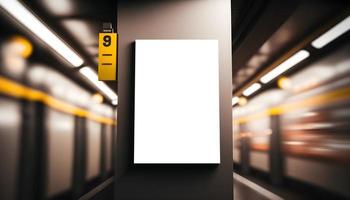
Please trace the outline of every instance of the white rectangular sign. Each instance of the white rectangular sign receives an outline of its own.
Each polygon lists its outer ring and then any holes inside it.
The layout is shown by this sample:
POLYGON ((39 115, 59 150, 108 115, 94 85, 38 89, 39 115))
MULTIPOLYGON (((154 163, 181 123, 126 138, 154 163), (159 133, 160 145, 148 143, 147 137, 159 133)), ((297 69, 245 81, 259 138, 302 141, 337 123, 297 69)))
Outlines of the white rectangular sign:
POLYGON ((135 90, 134 153, 134 164, 153 163, 220 163, 220 130, 219 107, 219 56, 217 40, 136 40, 135 90))

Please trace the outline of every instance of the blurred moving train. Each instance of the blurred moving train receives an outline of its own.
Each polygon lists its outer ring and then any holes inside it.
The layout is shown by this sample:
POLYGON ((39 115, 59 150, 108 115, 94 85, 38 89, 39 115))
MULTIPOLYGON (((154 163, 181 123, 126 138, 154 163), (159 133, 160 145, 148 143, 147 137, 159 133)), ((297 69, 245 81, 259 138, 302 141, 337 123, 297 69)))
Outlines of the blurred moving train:
POLYGON ((238 106, 233 108, 234 123, 233 127, 234 133, 234 145, 233 158, 235 166, 238 166, 243 174, 248 174, 255 171, 269 176, 272 183, 279 184, 291 180, 306 184, 335 194, 341 197, 350 198, 350 96, 350 45, 348 42, 337 49, 289 77, 288 86, 283 89, 271 89, 264 92, 251 99, 245 106, 238 106))
POLYGON ((41 63, 29 62, 26 58, 32 49, 25 38, 16 36, 6 39, 2 38, 0 45, 1 50, 0 59, 0 158, 1 162, 0 169, 0 199, 6 200, 21 199, 77 199, 87 192, 113 176, 113 159, 114 137, 116 130, 116 111, 112 106, 94 101, 92 94, 53 68, 41 63))
MULTIPOLYGON (((100 186, 113 181, 114 155, 116 131, 116 108, 104 101, 102 94, 106 95, 97 85, 114 92, 107 86, 92 77, 95 85, 85 76, 77 75, 80 68, 88 68, 79 65, 91 63, 85 61, 72 49, 68 43, 76 44, 71 40, 65 41, 58 35, 64 35, 64 31, 55 32, 31 11, 30 7, 19 1, 0 0, 0 25, 1 29, 0 34, 0 162, 0 200, 7 200, 79 199, 100 186), (74 64, 75 69, 69 64, 74 64)), ((51 16, 46 14, 40 14, 47 20, 51 16)), ((90 74, 94 75, 93 68, 89 70, 90 74)), ((87 33, 86 29, 82 29, 80 33, 87 33)))

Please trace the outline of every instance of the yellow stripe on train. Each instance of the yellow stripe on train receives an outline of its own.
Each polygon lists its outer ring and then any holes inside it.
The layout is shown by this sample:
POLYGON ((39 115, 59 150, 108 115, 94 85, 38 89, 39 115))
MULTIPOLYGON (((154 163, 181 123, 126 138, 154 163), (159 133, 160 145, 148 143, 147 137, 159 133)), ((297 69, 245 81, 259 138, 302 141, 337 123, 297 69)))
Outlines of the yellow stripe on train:
POLYGON ((317 106, 321 105, 335 102, 341 100, 350 100, 350 87, 346 87, 346 88, 339 89, 334 91, 310 97, 301 101, 288 103, 280 105, 281 106, 273 107, 269 108, 263 111, 234 120, 234 124, 242 124, 268 116, 279 115, 287 113, 304 108, 312 106, 317 106))
POLYGON ((101 116, 84 109, 78 107, 62 101, 55 98, 41 91, 24 86, 11 80, 7 79, 3 77, 0 77, 0 93, 13 97, 18 98, 25 99, 31 101, 36 101, 41 102, 50 107, 59 111, 81 117, 85 117, 98 122, 111 125, 117 124, 113 119, 101 116))

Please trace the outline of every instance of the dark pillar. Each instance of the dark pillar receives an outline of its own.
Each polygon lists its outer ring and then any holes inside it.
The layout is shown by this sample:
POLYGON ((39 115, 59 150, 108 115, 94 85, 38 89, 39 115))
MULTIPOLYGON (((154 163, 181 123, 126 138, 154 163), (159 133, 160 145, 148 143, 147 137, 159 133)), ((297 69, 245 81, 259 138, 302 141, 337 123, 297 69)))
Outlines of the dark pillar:
POLYGON ((242 174, 244 174, 245 175, 250 173, 250 138, 248 137, 242 137, 241 140, 240 157, 241 155, 241 168, 242 174))
POLYGON ((73 199, 77 199, 82 196, 84 192, 85 176, 85 164, 86 158, 85 154, 86 142, 86 119, 84 119, 79 117, 75 117, 75 124, 74 155, 74 164, 73 191, 73 199))
POLYGON ((282 150, 281 139, 280 122, 280 118, 278 115, 275 115, 271 116, 271 125, 272 133, 270 136, 270 152, 269 150, 270 158, 270 175, 271 181, 272 183, 277 185, 282 184, 283 178, 283 161, 282 150))
MULTIPOLYGON (((231 15, 230 0, 168 0, 164 1, 154 0, 145 1, 141 0, 120 0, 118 4, 118 17, 117 30, 119 35, 118 75, 118 94, 119 98, 118 113, 118 128, 116 174, 115 199, 135 199, 139 200, 146 199, 158 200, 183 199, 222 199, 233 200, 232 155, 232 115, 231 100, 232 96, 231 41, 231 15), (134 39, 219 39, 220 91, 221 165, 216 165, 161 165, 133 165, 133 148, 134 78, 134 39)), ((202 111, 205 115, 205 107, 202 111)))

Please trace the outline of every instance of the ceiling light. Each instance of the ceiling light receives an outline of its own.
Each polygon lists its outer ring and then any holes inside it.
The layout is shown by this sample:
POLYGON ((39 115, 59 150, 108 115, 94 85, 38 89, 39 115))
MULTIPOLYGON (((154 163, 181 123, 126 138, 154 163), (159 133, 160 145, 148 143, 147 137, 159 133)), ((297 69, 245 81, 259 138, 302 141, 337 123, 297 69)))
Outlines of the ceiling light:
POLYGON ((118 97, 113 90, 106 85, 103 81, 99 81, 96 72, 89 67, 88 68, 87 66, 80 69, 79 72, 83 75, 98 89, 104 94, 113 102, 117 101, 118 99, 118 97))
POLYGON ((257 83, 255 83, 253 84, 243 91, 243 95, 245 96, 249 96, 254 93, 261 88, 261 84, 257 83))
POLYGON ((57 36, 43 23, 35 15, 19 2, 15 0, 0 0, 0 6, 3 8, 12 16, 32 32, 61 56, 75 67, 80 67, 83 63, 83 59, 76 53, 63 41, 57 36))
POLYGON ((236 96, 232 98, 232 106, 233 106, 238 103, 239 99, 240 98, 236 96))
POLYGON ((49 12, 55 15, 62 16, 73 15, 74 13, 74 9, 75 7, 72 0, 61 0, 57 1, 51 0, 42 0, 40 1, 49 12))
POLYGON ((67 20, 63 20, 62 23, 65 28, 75 37, 75 39, 79 41, 82 45, 95 47, 95 44, 97 50, 96 54, 98 54, 98 50, 97 46, 98 42, 98 36, 97 38, 98 33, 98 29, 94 29, 94 27, 87 22, 83 20, 73 19, 69 19, 67 20))
POLYGON ((283 62, 279 65, 263 76, 261 77, 260 81, 263 83, 267 83, 294 66, 308 57, 309 57, 310 53, 308 51, 304 50, 300 50, 292 56, 283 62))
POLYGON ((343 20, 333 27, 316 39, 311 43, 312 46, 318 49, 319 49, 325 46, 332 41, 346 32, 350 29, 350 16, 349 16, 343 20))
POLYGON ((116 100, 112 100, 112 105, 118 105, 118 99, 114 99, 116 100))

